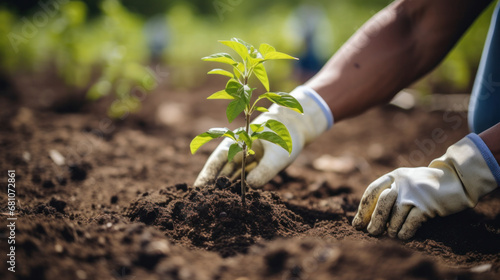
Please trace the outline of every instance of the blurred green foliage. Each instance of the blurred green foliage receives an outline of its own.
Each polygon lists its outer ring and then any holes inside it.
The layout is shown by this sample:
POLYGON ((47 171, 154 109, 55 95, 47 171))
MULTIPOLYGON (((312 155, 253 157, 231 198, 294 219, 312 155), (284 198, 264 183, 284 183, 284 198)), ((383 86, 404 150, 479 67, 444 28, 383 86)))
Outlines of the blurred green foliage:
MULTIPOLYGON (((165 52, 166 62, 176 70, 173 74, 179 86, 190 86, 199 84, 204 70, 196 60, 198 54, 206 54, 214 52, 217 45, 208 43, 218 39, 226 39, 235 36, 244 39, 250 43, 267 42, 288 53, 300 57, 306 47, 303 35, 298 29, 304 23, 297 15, 298 7, 305 5, 323 11, 317 15, 317 28, 314 33, 316 42, 314 52, 323 63, 335 53, 359 27, 387 4, 387 1, 308 1, 274 1, 229 1, 219 0, 225 3, 237 2, 237 5, 231 6, 221 14, 213 13, 201 16, 191 1, 184 1, 172 6, 167 15, 169 26, 176 27, 171 29, 171 45, 165 52)), ((425 93, 440 92, 466 92, 470 91, 479 62, 494 6, 493 3, 477 20, 437 69, 413 86, 425 93)), ((291 89, 301 82, 292 80, 292 67, 285 63, 278 63, 269 67, 275 84, 280 88, 291 89)))
POLYGON ((148 61, 148 52, 142 29, 144 22, 142 18, 131 13, 115 0, 104 0, 100 7, 101 15, 90 20, 87 16, 87 5, 82 1, 67 1, 63 4, 53 0, 50 5, 40 6, 38 11, 29 16, 17 17, 5 9, 0 10, 0 19, 1 25, 0 56, 3 70, 12 76, 21 70, 40 74, 48 67, 53 67, 64 83, 70 86, 88 90, 87 97, 92 101, 112 93, 116 95, 116 101, 110 106, 109 113, 110 117, 118 117, 139 110, 142 93, 134 95, 134 91, 148 91, 154 88, 155 83, 150 74, 144 66, 148 61))
MULTIPOLYGON (((0 74, 14 76, 19 71, 40 73, 49 67, 54 67, 62 81, 68 85, 87 90, 89 99, 94 100, 113 93, 117 97, 109 111, 110 116, 117 117, 138 110, 142 95, 156 87, 156 80, 147 65, 159 62, 167 65, 169 70, 168 82, 173 86, 189 88, 201 86, 205 83, 206 72, 210 66, 203 65, 199 58, 217 51, 217 40, 238 37, 251 43, 266 42, 287 53, 299 57, 310 48, 319 62, 323 63, 367 20, 389 2, 383 1, 339 0, 335 1, 321 0, 312 1, 296 0, 289 1, 283 0, 268 1, 260 0, 183 0, 164 1, 148 0, 137 1, 127 0, 91 0, 87 1, 49 0, 36 1, 18 0, 7 0, 0 3, 0 74), (160 60, 151 60, 153 56, 145 26, 153 15, 164 29, 155 29, 163 43, 160 60), (312 45, 308 45, 304 37, 312 25, 312 45)), ((434 72, 414 85, 425 93, 450 88, 454 91, 469 91, 480 57, 494 4, 488 9, 475 23, 458 45, 434 72)), ((290 90, 301 82, 294 77, 294 65, 278 62, 268 66, 273 85, 285 90, 290 90)))

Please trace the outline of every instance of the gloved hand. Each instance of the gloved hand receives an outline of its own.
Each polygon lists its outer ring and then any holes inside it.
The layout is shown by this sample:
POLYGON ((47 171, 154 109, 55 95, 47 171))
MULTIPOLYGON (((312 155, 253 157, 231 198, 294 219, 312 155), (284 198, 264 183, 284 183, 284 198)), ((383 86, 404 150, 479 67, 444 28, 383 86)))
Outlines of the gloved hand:
MULTIPOLYGON (((304 86, 300 86, 293 90, 290 94, 298 100, 303 108, 304 114, 301 114, 284 107, 274 104, 269 108, 269 112, 263 113, 251 123, 262 123, 271 118, 282 122, 288 129, 291 136, 293 145, 291 156, 282 148, 277 145, 267 141, 255 140, 252 148, 256 154, 247 158, 247 170, 252 169, 248 173, 246 177, 247 184, 254 188, 258 188, 263 186, 282 170, 294 161, 302 150, 304 146, 310 142, 332 126, 333 122, 333 117, 328 106, 320 96, 311 88, 304 86)), ((210 156, 195 182, 193 186, 201 186, 212 183, 219 176, 226 176, 232 178, 237 178, 240 171, 242 158, 241 153, 235 156, 232 162, 228 162, 227 158, 229 147, 233 142, 229 139, 225 139, 215 150, 210 156)))
POLYGON ((356 215, 352 223, 355 228, 360 229, 366 228, 370 234, 377 235, 383 233, 386 228, 390 237, 397 237, 404 240, 411 238, 424 221, 437 215, 446 216, 476 205, 480 197, 490 192, 500 185, 500 167, 490 151, 479 136, 472 133, 448 148, 447 152, 439 158, 432 161, 428 167, 412 168, 400 168, 381 177, 369 185, 362 198, 356 215))

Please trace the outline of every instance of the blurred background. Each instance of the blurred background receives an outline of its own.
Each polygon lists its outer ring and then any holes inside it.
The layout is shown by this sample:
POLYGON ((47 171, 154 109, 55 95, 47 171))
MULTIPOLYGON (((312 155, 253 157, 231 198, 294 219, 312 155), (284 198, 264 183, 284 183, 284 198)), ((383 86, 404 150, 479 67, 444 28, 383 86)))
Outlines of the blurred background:
MULTIPOLYGON (((314 1, 296 0, 289 1, 281 0, 270 1, 258 0, 174 0, 170 1, 94 0, 85 1, 53 0, 30 1, 26 0, 4 0, 0 5, 0 89, 10 87, 21 93, 31 91, 50 104, 50 98, 65 99, 53 91, 62 91, 71 98, 83 95, 83 99, 76 98, 74 106, 104 97, 114 97, 107 114, 113 117, 119 117, 128 112, 140 110, 141 95, 150 93, 161 83, 167 83, 170 88, 187 90, 204 86, 208 79, 206 72, 213 67, 199 58, 213 53, 231 51, 216 41, 236 37, 255 45, 265 42, 271 44, 278 50, 300 58, 298 62, 278 62, 266 64, 271 80, 272 88, 278 88, 283 91, 291 90, 318 70, 327 60, 364 22, 390 2, 379 0, 366 1, 356 0, 318 0, 314 1)), ((470 92, 488 28, 493 6, 491 4, 439 67, 412 87, 421 94, 440 93, 465 93, 470 92)), ((72 110, 70 103, 62 101, 60 110, 72 110)))

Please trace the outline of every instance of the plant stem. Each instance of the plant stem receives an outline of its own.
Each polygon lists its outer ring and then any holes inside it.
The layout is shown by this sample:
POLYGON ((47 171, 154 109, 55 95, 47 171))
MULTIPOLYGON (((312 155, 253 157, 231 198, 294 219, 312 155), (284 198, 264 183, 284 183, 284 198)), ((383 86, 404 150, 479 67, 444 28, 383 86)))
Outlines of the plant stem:
MULTIPOLYGON (((243 145, 243 150, 241 177, 241 193, 242 205, 244 209, 246 206, 246 195, 245 170, 246 166, 247 150, 248 148, 245 142, 243 145)), ((247 103, 247 107, 244 111, 245 121, 245 130, 248 134, 249 131, 250 119, 250 111, 248 107, 249 106, 247 103)), ((245 65, 244 85, 247 85, 248 81, 248 77, 249 77, 247 72, 246 63, 245 65)))
MULTIPOLYGON (((246 162, 247 152, 247 146, 245 142, 243 145, 242 170, 241 171, 241 189, 242 203, 243 207, 246 207, 246 203, 245 196, 246 192, 245 173, 246 162)), ((249 112, 248 114, 246 110, 245 113, 245 130, 248 134, 249 132, 250 118, 249 112)))
POLYGON ((246 202, 245 197, 246 193, 245 186, 245 173, 246 159, 247 147, 245 143, 243 146, 242 171, 241 172, 241 193, 242 205, 244 209, 246 206, 246 202))

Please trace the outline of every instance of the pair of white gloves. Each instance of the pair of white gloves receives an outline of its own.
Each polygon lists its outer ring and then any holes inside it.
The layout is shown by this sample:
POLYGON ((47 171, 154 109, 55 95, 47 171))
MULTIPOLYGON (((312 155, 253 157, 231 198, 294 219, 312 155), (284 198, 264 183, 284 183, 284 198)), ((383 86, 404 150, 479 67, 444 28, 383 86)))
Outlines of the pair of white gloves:
MULTIPOLYGON (((411 238, 424 221, 435 216, 446 216, 475 206, 480 198, 500 186, 500 167, 484 142, 475 134, 470 134, 448 148, 443 156, 432 161, 428 167, 412 168, 399 168, 379 178, 369 185, 361 200, 358 211, 352 222, 354 227, 358 229, 366 228, 370 234, 377 235, 381 234, 387 229, 389 236, 404 239, 411 238)), ((327 104, 312 88, 301 86, 290 93, 300 102, 304 110, 304 115, 273 104, 267 113, 261 114, 253 123, 261 123, 270 118, 280 121, 288 128, 293 142, 293 148, 290 157, 284 149, 270 142, 257 140, 252 148, 257 152, 250 160, 255 161, 257 166, 248 173, 246 179, 248 184, 255 188, 261 187, 294 161, 305 145, 312 141, 333 125, 333 117, 327 104)), ((222 175, 231 177, 241 165, 241 157, 236 157, 228 164, 227 155, 231 141, 225 139, 216 149, 209 158, 194 184, 196 186, 202 186, 213 182, 217 177, 222 175)))

